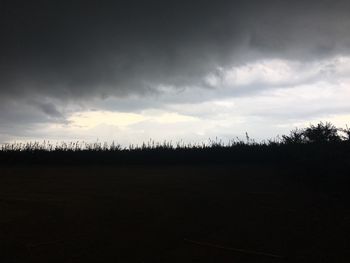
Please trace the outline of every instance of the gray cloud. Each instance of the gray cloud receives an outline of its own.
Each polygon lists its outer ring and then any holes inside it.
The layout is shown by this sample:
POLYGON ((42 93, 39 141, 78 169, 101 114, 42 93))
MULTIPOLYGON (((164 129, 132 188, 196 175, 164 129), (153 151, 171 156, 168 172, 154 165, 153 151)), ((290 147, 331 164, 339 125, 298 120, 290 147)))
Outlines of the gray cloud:
POLYGON ((268 1, 220 1, 142 1, 138 3, 127 1, 106 1, 102 3, 95 1, 74 1, 70 2, 54 1, 2 1, 0 12, 2 39, 0 50, 1 54, 0 94, 15 97, 29 97, 35 94, 64 99, 82 99, 94 97, 107 97, 113 95, 122 97, 132 94, 145 94, 157 92, 153 87, 159 84, 178 86, 198 85, 203 77, 218 66, 237 65, 262 57, 283 57, 300 60, 310 60, 338 53, 347 53, 350 46, 350 37, 347 31, 350 25, 349 13, 350 3, 344 0, 268 1))
POLYGON ((66 123, 70 114, 83 109, 100 109, 136 112, 152 108, 173 110, 172 104, 198 104, 207 101, 232 97, 253 96, 277 87, 314 83, 321 80, 330 82, 342 74, 333 72, 335 66, 321 67, 323 71, 312 75, 309 79, 291 80, 287 83, 272 83, 263 79, 247 85, 230 84, 233 88, 227 89, 222 72, 263 59, 279 58, 306 63, 323 60, 336 55, 348 55, 350 48, 350 15, 350 2, 346 0, 312 0, 296 1, 262 0, 170 1, 151 0, 147 1, 44 1, 2 0, 0 4, 0 135, 5 136, 29 134, 39 126, 51 123, 66 123), (210 73, 221 79, 220 85, 212 86, 204 81, 210 73))
POLYGON ((47 125, 53 123, 68 124, 65 114, 58 110, 54 103, 45 100, 39 101, 31 99, 29 100, 21 98, 15 99, 5 99, 3 97, 0 106, 0 139, 15 136, 35 136, 38 132, 38 127, 47 125))
POLYGON ((64 117, 63 115, 57 108, 53 103, 43 102, 40 102, 33 104, 44 113, 49 116, 49 117, 54 118, 60 119, 64 117))

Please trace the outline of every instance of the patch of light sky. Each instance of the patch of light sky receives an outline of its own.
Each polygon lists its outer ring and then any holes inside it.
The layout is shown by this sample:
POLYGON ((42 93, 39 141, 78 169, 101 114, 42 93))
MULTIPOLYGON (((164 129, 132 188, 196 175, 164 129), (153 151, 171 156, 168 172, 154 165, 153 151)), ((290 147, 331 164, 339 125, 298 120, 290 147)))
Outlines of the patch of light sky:
POLYGON ((67 118, 67 123, 60 123, 40 124, 31 134, 24 137, 9 138, 9 140, 39 140, 43 138, 54 140, 76 140, 118 142, 124 145, 132 144, 139 144, 150 139, 157 141, 172 141, 199 142, 216 137, 228 140, 237 137, 244 138, 245 131, 249 133, 251 137, 260 140, 273 138, 278 135, 285 134, 297 126, 301 128, 320 121, 330 121, 341 128, 350 123, 350 57, 344 56, 337 56, 329 59, 307 63, 280 59, 266 59, 230 68, 219 68, 203 77, 203 87, 178 87, 164 86, 156 96, 150 95, 136 99, 126 98, 121 99, 109 98, 88 106, 94 110, 83 109, 77 112, 72 112, 67 118), (118 109, 118 103, 122 99, 124 104, 133 103, 141 104, 137 111, 118 109))

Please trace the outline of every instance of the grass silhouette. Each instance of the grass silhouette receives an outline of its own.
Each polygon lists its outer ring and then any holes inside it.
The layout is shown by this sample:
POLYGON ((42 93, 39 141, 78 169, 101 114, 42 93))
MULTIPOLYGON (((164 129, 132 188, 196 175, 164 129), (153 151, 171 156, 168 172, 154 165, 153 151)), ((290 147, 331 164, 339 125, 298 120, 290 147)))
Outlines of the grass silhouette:
POLYGON ((174 163, 222 163, 259 162, 271 162, 275 163, 296 161, 313 162, 320 162, 328 160, 347 160, 350 155, 350 128, 340 129, 328 122, 311 125, 304 129, 296 129, 291 131, 289 135, 284 135, 280 138, 259 142, 251 139, 246 132, 246 140, 234 139, 226 143, 216 138, 205 143, 194 144, 190 143, 166 141, 160 143, 151 140, 140 145, 131 145, 124 147, 114 142, 110 144, 101 142, 90 143, 81 141, 73 142, 50 143, 49 141, 5 144, 1 146, 0 155, 0 163, 63 163, 67 164, 82 163, 105 163, 112 164, 135 163, 149 164, 174 163))
POLYGON ((156 142, 151 140, 140 145, 122 146, 118 144, 76 142, 64 143, 36 142, 7 144, 2 146, 0 153, 0 207, 1 221, 0 262, 69 262, 73 259, 78 262, 273 262, 349 262, 350 210, 348 205, 350 200, 349 186, 350 152, 349 128, 339 129, 329 123, 321 123, 304 129, 295 129, 288 134, 272 140, 256 142, 247 135, 245 140, 236 139, 226 143, 217 138, 201 144, 187 144, 183 142, 156 142))

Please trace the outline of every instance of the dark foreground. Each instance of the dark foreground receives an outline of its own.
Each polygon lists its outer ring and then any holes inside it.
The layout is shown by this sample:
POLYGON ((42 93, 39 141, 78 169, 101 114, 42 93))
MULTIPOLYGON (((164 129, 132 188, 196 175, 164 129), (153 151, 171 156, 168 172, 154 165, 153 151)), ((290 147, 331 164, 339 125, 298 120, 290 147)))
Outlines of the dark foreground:
POLYGON ((143 165, 115 166, 82 166, 36 165, 16 167, 15 165, 0 167, 0 262, 163 262, 350 262, 350 224, 349 185, 346 172, 329 169, 320 174, 312 172, 312 167, 306 168, 290 165, 247 165, 164 165, 159 167, 143 165))

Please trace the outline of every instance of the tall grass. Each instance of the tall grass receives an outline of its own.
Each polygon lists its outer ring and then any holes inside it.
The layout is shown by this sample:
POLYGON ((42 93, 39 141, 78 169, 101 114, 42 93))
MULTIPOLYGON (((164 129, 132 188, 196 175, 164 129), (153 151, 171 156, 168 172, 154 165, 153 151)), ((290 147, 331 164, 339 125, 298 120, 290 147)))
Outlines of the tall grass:
POLYGON ((317 162, 332 160, 340 160, 344 163, 350 161, 350 129, 339 129, 330 123, 322 123, 303 129, 292 130, 289 135, 285 135, 257 143, 246 134, 245 140, 236 138, 226 142, 217 138, 201 143, 186 143, 182 141, 177 142, 169 141, 158 142, 150 140, 139 145, 131 145, 124 147, 117 143, 95 142, 91 143, 82 141, 53 143, 49 141, 20 143, 10 143, 1 145, 0 154, 0 164, 12 163, 14 164, 27 163, 113 163, 217 163, 258 162, 298 162, 302 161, 317 162))
MULTIPOLYGON (((0 150, 2 152, 34 152, 38 151, 53 152, 74 152, 89 151, 98 152, 103 151, 107 152, 120 151, 138 151, 161 150, 197 149, 222 148, 229 148, 237 146, 258 144, 250 139, 246 141, 238 139, 233 139, 226 142, 220 139, 216 138, 213 140, 209 138, 207 142, 193 143, 186 143, 183 141, 172 142, 174 141, 166 141, 159 142, 152 140, 150 140, 141 144, 131 144, 128 146, 124 147, 120 144, 113 141, 112 143, 102 142, 87 142, 83 141, 65 142, 36 141, 32 142, 15 142, 2 144, 0 150)), ((265 142, 261 143, 265 145, 265 142)))

